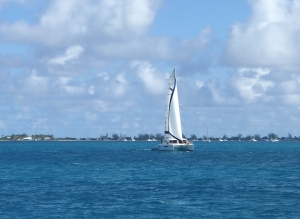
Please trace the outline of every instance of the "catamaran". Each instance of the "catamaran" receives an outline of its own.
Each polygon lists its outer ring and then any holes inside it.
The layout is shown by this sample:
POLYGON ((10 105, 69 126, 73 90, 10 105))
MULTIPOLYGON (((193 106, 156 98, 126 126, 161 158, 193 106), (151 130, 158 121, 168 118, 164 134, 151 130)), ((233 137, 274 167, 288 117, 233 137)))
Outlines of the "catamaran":
POLYGON ((182 131, 180 115, 177 85, 176 73, 175 68, 170 76, 168 85, 166 102, 165 117, 165 132, 164 137, 159 145, 152 149, 154 150, 163 151, 172 151, 176 150, 183 151, 194 151, 194 145, 186 139, 184 139, 182 135, 182 131))

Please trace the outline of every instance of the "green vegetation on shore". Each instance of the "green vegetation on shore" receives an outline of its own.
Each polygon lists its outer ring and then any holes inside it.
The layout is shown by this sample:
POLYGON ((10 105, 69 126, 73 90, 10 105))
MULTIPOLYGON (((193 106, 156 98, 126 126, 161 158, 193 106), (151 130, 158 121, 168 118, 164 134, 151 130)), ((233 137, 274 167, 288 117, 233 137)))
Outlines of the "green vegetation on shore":
MULTIPOLYGON (((129 141, 134 140, 138 141, 155 140, 160 141, 163 137, 163 135, 159 133, 155 134, 139 134, 136 136, 129 136, 113 133, 110 137, 107 133, 104 135, 100 135, 100 137, 90 138, 61 137, 56 138, 52 135, 42 134, 37 134, 30 136, 24 133, 25 134, 14 134, 7 136, 2 135, 0 140, 5 141, 28 140, 48 141, 51 140, 66 140, 70 141, 74 140, 103 140, 101 141, 118 140, 129 141)), ((254 135, 248 135, 244 138, 242 134, 235 136, 228 137, 227 135, 223 135, 223 137, 204 136, 199 138, 194 133, 189 137, 183 136, 191 140, 197 141, 206 140, 217 141, 221 140, 226 141, 251 141, 249 140, 264 141, 273 140, 275 139, 283 141, 300 141, 300 136, 292 136, 292 134, 288 133, 287 137, 279 137, 276 133, 271 133, 266 136, 262 137, 258 134, 254 135)))
POLYGON ((28 136, 28 135, 24 133, 25 134, 13 134, 9 136, 8 135, 6 136, 2 135, 2 138, 1 136, 0 140, 4 141, 2 140, 9 140, 13 141, 18 140, 54 140, 54 139, 53 135, 37 134, 30 136, 28 136))

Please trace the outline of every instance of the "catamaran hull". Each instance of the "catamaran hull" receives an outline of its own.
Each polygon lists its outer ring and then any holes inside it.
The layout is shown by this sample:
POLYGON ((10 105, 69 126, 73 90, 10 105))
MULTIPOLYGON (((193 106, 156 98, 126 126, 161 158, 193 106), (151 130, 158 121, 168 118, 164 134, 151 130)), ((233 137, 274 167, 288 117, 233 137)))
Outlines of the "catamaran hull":
POLYGON ((188 144, 190 145, 174 145, 174 150, 181 151, 194 151, 194 145, 192 144, 188 144))
POLYGON ((189 145, 185 144, 162 144, 158 145, 158 147, 154 148, 159 151, 194 151, 194 145, 192 144, 187 144, 189 145))
POLYGON ((160 151, 174 151, 174 148, 172 144, 160 144, 159 146, 158 144, 157 150, 160 151))

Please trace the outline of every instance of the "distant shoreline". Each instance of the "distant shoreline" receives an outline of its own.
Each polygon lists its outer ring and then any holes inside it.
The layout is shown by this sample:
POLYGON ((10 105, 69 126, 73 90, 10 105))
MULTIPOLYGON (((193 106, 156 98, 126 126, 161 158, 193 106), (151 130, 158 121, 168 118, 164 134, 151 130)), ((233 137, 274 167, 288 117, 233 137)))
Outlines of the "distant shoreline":
MULTIPOLYGON (((121 140, 82 140, 78 139, 72 140, 62 140, 55 139, 51 140, 0 140, 0 142, 161 142, 158 140, 149 141, 147 140, 137 140, 133 141, 129 140, 125 141, 121 140)), ((223 143, 230 142, 272 142, 272 140, 255 140, 257 141, 249 140, 230 140, 224 141, 214 140, 210 140, 210 142, 225 142, 223 143)), ((296 142, 300 141, 300 139, 293 139, 289 140, 285 139, 286 140, 278 140, 276 141, 285 142, 296 142)), ((208 142, 205 140, 189 140, 192 142, 208 142)))
MULTIPOLYGON (((147 134, 149 133, 142 134, 140 133, 136 136, 129 136, 117 134, 115 133, 110 136, 107 133, 98 137, 54 137, 53 135, 45 134, 36 134, 30 136, 24 133, 25 134, 19 134, 5 135, 7 136, 2 135, 0 141, 147 141, 151 142, 156 141, 161 141, 164 137, 164 135, 159 133, 155 134, 147 134)), ((216 137, 205 135, 198 137, 197 135, 193 134, 188 137, 183 134, 183 138, 187 139, 190 141, 250 141, 274 141, 272 142, 279 141, 300 141, 300 136, 292 136, 292 134, 288 133, 287 137, 280 137, 274 133, 270 133, 262 138, 259 134, 243 136, 242 134, 237 134, 239 135, 229 137, 225 134, 221 137, 216 137)))

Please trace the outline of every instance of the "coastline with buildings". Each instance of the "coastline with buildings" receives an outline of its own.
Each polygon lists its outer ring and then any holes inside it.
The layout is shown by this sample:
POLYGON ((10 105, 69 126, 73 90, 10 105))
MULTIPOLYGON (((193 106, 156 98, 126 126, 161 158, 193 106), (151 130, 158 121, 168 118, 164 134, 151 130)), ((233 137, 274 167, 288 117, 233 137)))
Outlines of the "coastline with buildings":
MULTIPOLYGON (((159 133, 157 134, 139 134, 136 136, 128 136, 114 133, 110 137, 108 134, 102 135, 99 137, 79 137, 81 138, 73 137, 54 137, 53 135, 45 134, 26 135, 25 133, 23 134, 2 135, 0 138, 0 141, 160 141, 163 137, 163 135, 159 133)), ((244 137, 241 133, 235 136, 228 137, 226 134, 221 137, 207 136, 197 137, 194 133, 190 137, 186 136, 183 136, 191 141, 234 141, 300 141, 300 136, 294 136, 290 133, 286 136, 279 136, 274 133, 270 133, 267 135, 262 137, 258 134, 254 135, 248 135, 244 137)))

